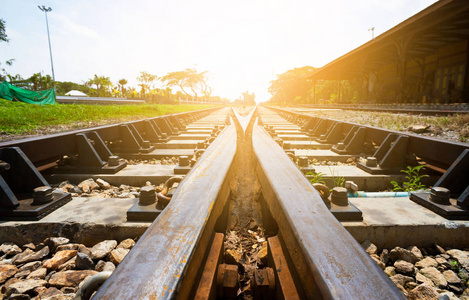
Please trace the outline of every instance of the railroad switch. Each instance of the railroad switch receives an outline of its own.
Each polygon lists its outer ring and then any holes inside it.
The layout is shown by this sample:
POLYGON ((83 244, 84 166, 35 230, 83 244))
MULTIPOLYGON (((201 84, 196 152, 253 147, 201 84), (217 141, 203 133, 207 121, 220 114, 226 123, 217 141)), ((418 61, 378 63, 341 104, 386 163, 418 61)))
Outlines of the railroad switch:
POLYGON ((39 220, 56 209, 70 201, 72 198, 70 193, 53 193, 52 188, 22 151, 17 147, 12 147, 8 148, 0 148, 0 220, 39 220))
POLYGON ((465 149, 460 155, 434 185, 430 192, 412 192, 410 196, 411 200, 450 220, 469 220, 469 186, 467 178, 467 171, 469 168, 469 149, 465 149))

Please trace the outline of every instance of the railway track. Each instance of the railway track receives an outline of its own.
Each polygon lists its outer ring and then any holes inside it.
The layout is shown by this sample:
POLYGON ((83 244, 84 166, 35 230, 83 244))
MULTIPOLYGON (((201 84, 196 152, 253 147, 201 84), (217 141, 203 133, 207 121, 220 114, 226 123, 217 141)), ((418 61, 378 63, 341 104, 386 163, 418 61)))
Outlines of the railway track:
POLYGON ((410 114, 427 115, 440 115, 465 114, 469 113, 469 103, 405 103, 403 104, 376 104, 372 105, 362 104, 344 104, 336 105, 332 104, 324 105, 304 105, 303 107, 319 109, 339 109, 346 110, 369 111, 383 112, 400 113, 410 114))
MULTIPOLYGON (((39 138, 0 144, 0 158, 2 162, 2 218, 9 221, 0 224, 0 237, 25 243, 45 227, 54 233, 83 241, 106 235, 121 240, 130 235, 143 235, 92 299, 189 299, 237 298, 273 299, 403 299, 404 295, 356 241, 373 240, 379 248, 440 243, 451 246, 464 246, 469 244, 466 226, 468 193, 467 170, 469 157, 467 144, 438 141, 423 137, 308 116, 277 109, 259 107, 254 110, 213 109, 39 138), (62 191, 49 195, 46 187, 64 180, 80 181, 90 177, 103 179, 115 185, 125 182, 141 187, 139 197, 121 202, 111 199, 99 203, 107 206, 104 215, 116 217, 109 225, 92 213, 77 216, 87 202, 62 191), (405 181, 400 170, 412 165, 425 163, 428 176, 426 184, 435 186, 431 191, 390 198, 382 192, 390 188, 390 180, 405 181), (144 160, 158 159, 169 156, 179 157, 179 166, 128 165, 122 158, 144 160), (82 223, 103 223, 97 226, 63 226, 83 217, 82 223), (169 181, 165 195, 156 195, 154 186, 169 181), (319 175, 322 183, 310 184, 319 175), (175 182, 175 174, 185 178, 175 182)), ((93 292, 80 290, 79 294, 86 298, 93 292)))

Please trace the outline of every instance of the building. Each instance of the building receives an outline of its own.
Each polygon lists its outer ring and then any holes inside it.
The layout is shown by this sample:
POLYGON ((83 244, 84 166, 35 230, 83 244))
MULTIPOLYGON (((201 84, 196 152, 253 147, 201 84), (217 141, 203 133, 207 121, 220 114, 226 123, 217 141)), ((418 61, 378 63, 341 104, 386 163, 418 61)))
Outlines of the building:
POLYGON ((321 80, 346 80, 359 82, 358 86, 366 92, 360 95, 365 95, 361 102, 384 103, 432 102, 445 103, 469 102, 469 78, 467 74, 469 59, 469 0, 440 0, 427 8, 370 41, 333 61, 309 75, 308 79, 316 83, 321 80))

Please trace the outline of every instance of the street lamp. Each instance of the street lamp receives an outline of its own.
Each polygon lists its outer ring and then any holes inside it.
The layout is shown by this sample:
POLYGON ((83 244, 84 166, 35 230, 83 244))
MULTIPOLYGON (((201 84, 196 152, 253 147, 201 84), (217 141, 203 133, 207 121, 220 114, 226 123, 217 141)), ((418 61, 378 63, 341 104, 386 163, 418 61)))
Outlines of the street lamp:
POLYGON ((52 11, 52 8, 48 7, 45 7, 44 5, 42 6, 38 6, 39 9, 45 13, 46 22, 48 38, 50 54, 51 65, 52 73, 52 77, 54 84, 54 90, 56 90, 55 81, 55 77, 53 63, 52 55, 50 38, 49 31, 47 15, 47 11, 48 12, 52 11))

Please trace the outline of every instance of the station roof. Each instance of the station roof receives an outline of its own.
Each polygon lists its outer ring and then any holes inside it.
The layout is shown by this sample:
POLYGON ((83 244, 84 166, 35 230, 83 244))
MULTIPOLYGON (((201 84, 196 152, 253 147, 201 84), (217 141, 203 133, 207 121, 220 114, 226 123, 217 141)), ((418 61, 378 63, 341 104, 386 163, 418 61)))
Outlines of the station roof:
POLYGON ((358 77, 376 70, 385 65, 396 61, 399 56, 398 45, 407 49, 406 54, 407 59, 422 59, 444 46, 469 39, 469 0, 441 0, 437 2, 368 42, 329 63, 306 77, 313 80, 324 79, 349 79, 358 77))

